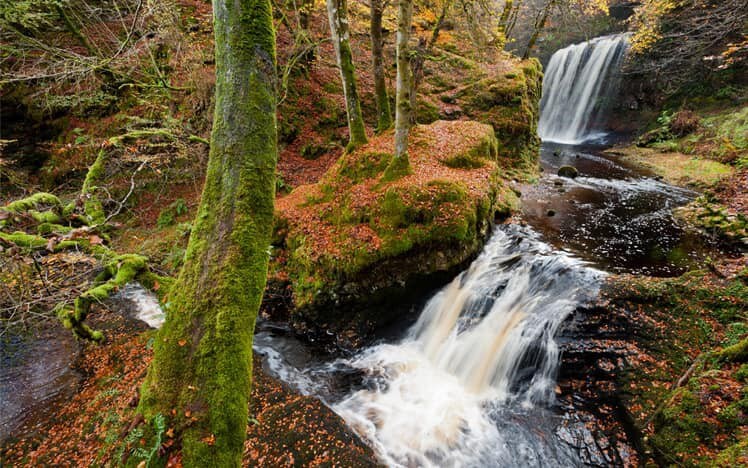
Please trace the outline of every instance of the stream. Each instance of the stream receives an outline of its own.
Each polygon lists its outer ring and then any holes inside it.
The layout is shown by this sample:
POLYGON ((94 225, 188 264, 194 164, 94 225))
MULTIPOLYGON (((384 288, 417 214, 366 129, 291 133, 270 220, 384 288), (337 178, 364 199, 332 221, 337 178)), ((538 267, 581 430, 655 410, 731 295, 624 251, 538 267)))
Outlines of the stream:
POLYGON ((604 152, 605 145, 571 146, 545 142, 541 151, 542 173, 539 183, 522 187, 523 223, 498 225, 478 258, 462 273, 430 299, 415 322, 401 322, 399 335, 389 336, 349 357, 330 356, 301 341, 282 324, 259 323, 254 349, 265 357, 266 369, 302 393, 320 397, 369 443, 389 466, 607 466, 624 464, 628 446, 602 451, 594 425, 572 405, 560 402, 556 379, 561 359, 557 338, 565 333, 571 313, 595 300, 600 283, 610 271, 661 276, 676 275, 704 260, 713 247, 691 232, 677 225, 671 210, 692 200, 698 194, 657 181, 651 174, 623 164, 604 152), (580 172, 575 179, 556 176, 559 166, 573 164, 580 172))
POLYGON ((604 152, 612 137, 596 126, 606 100, 615 87, 617 70, 627 47, 627 34, 600 38, 558 51, 547 66, 538 132, 544 140, 541 151, 542 176, 537 184, 521 186, 523 210, 521 223, 499 225, 475 262, 427 301, 416 321, 403 319, 395 334, 349 356, 326 355, 299 341, 281 324, 259 323, 254 350, 264 356, 267 369, 302 393, 318 396, 335 410, 378 454, 387 465, 396 467, 491 466, 606 466, 626 464, 633 447, 610 442, 573 395, 564 395, 556 380, 562 358, 557 338, 571 332, 564 329, 574 311, 595 301, 601 282, 609 272, 673 277, 702 262, 714 248, 695 233, 681 227, 673 217, 673 209, 694 199, 698 193, 666 184, 652 174, 626 164, 604 152), (573 178, 557 175, 562 166, 573 166, 573 178))

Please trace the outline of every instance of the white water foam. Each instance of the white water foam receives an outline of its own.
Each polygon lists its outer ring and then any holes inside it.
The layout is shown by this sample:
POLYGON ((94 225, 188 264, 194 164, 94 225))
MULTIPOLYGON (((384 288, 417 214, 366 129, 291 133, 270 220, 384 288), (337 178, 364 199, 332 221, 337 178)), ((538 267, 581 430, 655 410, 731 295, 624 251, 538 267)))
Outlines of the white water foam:
POLYGON ((147 290, 137 283, 128 283, 120 292, 121 297, 133 302, 137 311, 136 318, 148 324, 150 327, 158 329, 163 325, 165 319, 165 315, 159 304, 158 300, 154 294, 147 290))

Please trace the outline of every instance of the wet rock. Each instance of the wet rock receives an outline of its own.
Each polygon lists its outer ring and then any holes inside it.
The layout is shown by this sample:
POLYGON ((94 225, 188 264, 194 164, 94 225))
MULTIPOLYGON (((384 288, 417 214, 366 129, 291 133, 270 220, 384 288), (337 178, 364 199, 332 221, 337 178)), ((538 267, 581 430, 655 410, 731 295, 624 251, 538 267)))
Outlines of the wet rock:
POLYGON ((560 180, 555 180, 554 183, 555 186, 563 186, 563 182, 560 180))
POLYGON ((280 466, 287 465, 289 460, 294 460, 298 466, 310 466, 322 456, 332 466, 352 466, 371 467, 380 466, 373 451, 346 425, 345 421, 316 397, 300 395, 265 370, 260 359, 255 356, 253 391, 250 407, 250 414, 257 423, 248 425, 247 439, 244 462, 246 466, 280 466))
POLYGON ((559 168, 558 173, 559 177, 573 178, 571 179, 576 178, 579 174, 578 170, 575 167, 566 165, 559 168))

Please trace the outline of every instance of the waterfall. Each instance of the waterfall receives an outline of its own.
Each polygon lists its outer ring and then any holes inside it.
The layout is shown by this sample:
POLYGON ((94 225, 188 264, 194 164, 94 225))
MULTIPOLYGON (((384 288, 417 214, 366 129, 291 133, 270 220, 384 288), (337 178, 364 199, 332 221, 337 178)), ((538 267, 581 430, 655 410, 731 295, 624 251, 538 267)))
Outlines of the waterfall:
POLYGON ((499 429, 506 416, 491 417, 511 408, 527 411, 535 407, 546 407, 554 401, 559 349, 554 337, 566 317, 590 294, 595 294, 601 273, 542 242, 532 230, 518 226, 501 226, 493 236, 482 253, 470 267, 431 299, 405 338, 400 343, 379 345, 368 349, 352 359, 343 360, 346 367, 360 370, 368 376, 366 388, 355 391, 333 406, 350 425, 373 444, 390 466, 521 466, 537 460, 556 460, 563 466, 563 456, 556 454, 549 456, 547 447, 528 447, 529 441, 545 438, 524 434, 519 424, 499 429))
POLYGON ((551 141, 567 144, 578 144, 600 135, 593 126, 604 107, 604 99, 612 94, 617 88, 617 73, 628 46, 629 33, 597 38, 586 42, 569 46, 554 53, 547 65, 543 82, 543 93, 540 105, 541 110, 537 133, 543 141, 551 141))

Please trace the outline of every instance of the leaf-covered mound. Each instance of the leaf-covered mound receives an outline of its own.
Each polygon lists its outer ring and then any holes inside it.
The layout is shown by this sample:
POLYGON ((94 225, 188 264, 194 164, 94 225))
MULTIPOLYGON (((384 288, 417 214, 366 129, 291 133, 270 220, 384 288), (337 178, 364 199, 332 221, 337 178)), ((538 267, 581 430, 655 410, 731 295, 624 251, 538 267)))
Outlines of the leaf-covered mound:
MULTIPOLYGON (((350 319, 364 308, 370 311, 365 320, 385 321, 387 316, 371 317, 371 309, 393 300, 406 289, 436 273, 448 272, 471 258, 481 248, 496 214, 507 214, 517 206, 517 196, 505 183, 501 176, 504 171, 493 127, 473 121, 438 121, 428 125, 417 126, 412 131, 409 152, 413 173, 393 181, 383 181, 382 174, 393 154, 393 138, 389 132, 376 137, 369 143, 342 157, 316 184, 301 186, 277 201, 276 228, 271 269, 271 285, 288 287, 291 291, 291 304, 296 316, 311 320, 324 327, 350 319)), ((380 307, 381 312, 393 312, 390 307, 380 307)))

